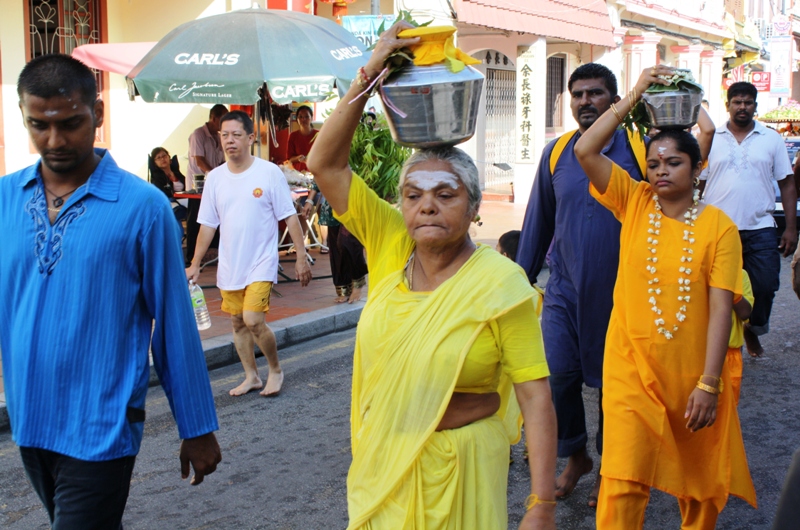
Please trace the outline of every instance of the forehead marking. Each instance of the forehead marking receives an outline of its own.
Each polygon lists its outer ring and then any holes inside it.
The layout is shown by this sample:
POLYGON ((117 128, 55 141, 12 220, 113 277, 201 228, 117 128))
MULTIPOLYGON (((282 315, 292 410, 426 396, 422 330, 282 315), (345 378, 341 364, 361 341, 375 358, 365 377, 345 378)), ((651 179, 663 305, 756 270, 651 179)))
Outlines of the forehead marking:
POLYGON ((447 171, 432 171, 419 170, 409 173, 407 179, 414 181, 414 185, 420 189, 425 190, 430 190, 444 184, 454 189, 458 188, 459 179, 454 175, 447 171))

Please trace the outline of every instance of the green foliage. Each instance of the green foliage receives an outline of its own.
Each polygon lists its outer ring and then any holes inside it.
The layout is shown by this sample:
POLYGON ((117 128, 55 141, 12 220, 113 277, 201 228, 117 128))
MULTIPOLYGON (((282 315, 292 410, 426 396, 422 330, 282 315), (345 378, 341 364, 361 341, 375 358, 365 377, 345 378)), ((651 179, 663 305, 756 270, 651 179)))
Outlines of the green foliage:
POLYGON ((642 141, 649 132, 652 127, 649 116, 646 111, 644 102, 640 100, 623 119, 622 126, 632 133, 638 133, 642 141))
POLYGON ((367 185, 376 192, 378 196, 392 203, 396 201, 397 190, 401 171, 403 164, 411 154, 411 150, 394 142, 384 116, 380 115, 374 126, 364 123, 359 123, 353 138, 349 159, 349 164, 353 171, 363 178, 367 185))
MULTIPOLYGON (((426 27, 432 23, 433 19, 423 23, 419 23, 414 20, 411 11, 405 10, 400 10, 398 14, 395 19, 395 22, 402 20, 410 24, 415 27, 426 27)), ((379 36, 388 28, 385 28, 386 20, 384 19, 381 24, 377 32, 379 36)), ((377 45, 377 41, 366 50, 371 51, 377 45)))

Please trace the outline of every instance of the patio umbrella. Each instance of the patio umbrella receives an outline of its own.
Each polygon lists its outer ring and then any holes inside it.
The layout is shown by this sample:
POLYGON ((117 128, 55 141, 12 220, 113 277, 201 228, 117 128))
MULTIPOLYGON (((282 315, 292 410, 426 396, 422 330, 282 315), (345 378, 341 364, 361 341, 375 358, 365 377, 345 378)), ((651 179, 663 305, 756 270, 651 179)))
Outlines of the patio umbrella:
POLYGON ((175 102, 239 104, 253 104, 259 100, 258 90, 265 84, 273 101, 283 104, 293 101, 323 101, 333 93, 335 85, 342 96, 359 69, 366 63, 369 54, 358 39, 340 26, 325 18, 297 12, 262 9, 246 9, 200 19, 179 26, 159 41, 127 76, 146 102, 175 102))

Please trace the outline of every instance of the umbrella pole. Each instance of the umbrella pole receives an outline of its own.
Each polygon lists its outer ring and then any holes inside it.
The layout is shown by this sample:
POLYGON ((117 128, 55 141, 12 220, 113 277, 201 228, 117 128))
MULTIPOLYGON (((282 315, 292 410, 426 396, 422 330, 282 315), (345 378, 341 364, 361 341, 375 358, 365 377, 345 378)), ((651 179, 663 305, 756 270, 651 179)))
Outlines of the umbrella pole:
POLYGON ((256 141, 257 147, 257 154, 260 159, 261 157, 261 100, 259 99, 256 103, 255 111, 256 113, 257 135, 256 141))

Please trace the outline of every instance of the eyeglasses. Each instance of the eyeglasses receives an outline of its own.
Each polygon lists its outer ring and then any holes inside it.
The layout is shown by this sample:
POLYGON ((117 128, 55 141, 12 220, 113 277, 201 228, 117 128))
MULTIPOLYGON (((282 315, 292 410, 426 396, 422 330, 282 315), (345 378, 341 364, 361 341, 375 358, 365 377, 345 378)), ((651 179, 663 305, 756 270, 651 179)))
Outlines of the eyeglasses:
POLYGON ((162 152, 154 157, 155 161, 156 160, 164 158, 168 159, 170 158, 168 154, 162 152))
POLYGON ((226 140, 231 137, 235 140, 240 140, 246 136, 244 133, 238 132, 229 133, 227 132, 220 132, 220 137, 224 140, 226 140))

